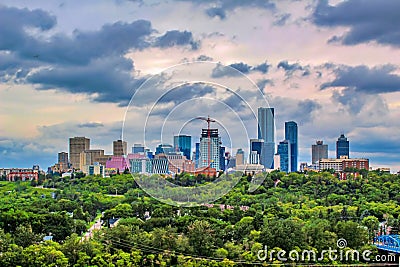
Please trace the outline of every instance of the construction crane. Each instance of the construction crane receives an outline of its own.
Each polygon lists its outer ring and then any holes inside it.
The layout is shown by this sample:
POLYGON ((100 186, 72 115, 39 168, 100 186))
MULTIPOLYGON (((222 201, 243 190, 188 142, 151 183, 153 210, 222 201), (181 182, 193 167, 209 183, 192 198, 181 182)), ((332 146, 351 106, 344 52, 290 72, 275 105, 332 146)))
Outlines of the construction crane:
POLYGON ((207 166, 210 167, 211 162, 210 158, 211 142, 211 138, 210 123, 212 122, 216 122, 216 120, 210 118, 210 116, 206 117, 208 118, 204 117, 196 117, 196 119, 202 120, 206 121, 208 126, 207 128, 208 146, 208 161, 207 166))

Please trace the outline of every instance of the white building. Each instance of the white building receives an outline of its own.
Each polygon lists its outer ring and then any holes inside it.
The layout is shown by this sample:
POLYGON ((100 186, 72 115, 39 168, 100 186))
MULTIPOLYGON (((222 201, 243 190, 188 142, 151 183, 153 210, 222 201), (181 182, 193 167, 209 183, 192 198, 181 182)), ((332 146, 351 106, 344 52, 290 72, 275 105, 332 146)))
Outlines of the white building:
POLYGON ((88 175, 102 175, 100 176, 105 177, 105 166, 102 165, 97 162, 96 162, 92 165, 84 165, 83 172, 84 173, 88 175))
POLYGON ((218 129, 202 129, 202 134, 200 140, 200 152, 199 165, 198 163, 199 168, 211 166, 211 168, 215 168, 216 170, 220 170, 220 154, 221 138, 218 133, 218 129))

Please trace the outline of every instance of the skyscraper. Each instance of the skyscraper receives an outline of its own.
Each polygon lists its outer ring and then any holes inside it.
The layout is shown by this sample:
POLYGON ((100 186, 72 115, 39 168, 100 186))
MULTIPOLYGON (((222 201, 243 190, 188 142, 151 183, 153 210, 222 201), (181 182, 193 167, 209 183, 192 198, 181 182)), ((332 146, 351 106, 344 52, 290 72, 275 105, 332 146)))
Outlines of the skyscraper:
POLYGON ((66 152, 61 152, 59 153, 58 154, 58 163, 60 166, 60 170, 67 170, 69 167, 68 153, 66 152))
POLYGON ((312 164, 316 164, 321 159, 327 159, 328 157, 328 146, 327 144, 323 144, 323 141, 321 140, 318 141, 317 140, 315 145, 312 145, 312 164))
POLYGON ((220 168, 218 169, 225 171, 226 168, 225 163, 225 147, 221 146, 220 149, 220 168))
POLYGON ((74 137, 69 139, 69 150, 70 162, 73 168, 78 169, 80 168, 80 153, 86 150, 90 150, 90 139, 85 137, 74 137))
POLYGON ((244 152, 240 147, 237 151, 236 155, 235 159, 236 157, 236 165, 243 165, 244 163, 244 152))
POLYGON ((66 152, 59 152, 58 155, 58 163, 65 165, 63 166, 68 166, 68 153, 66 152))
POLYGON ((261 106, 258 110, 258 139, 264 139, 264 150, 261 157, 261 164, 265 166, 268 170, 273 168, 273 160, 275 152, 275 131, 274 112, 274 108, 263 108, 261 106))
POLYGON ((285 141, 281 141, 278 146, 278 153, 280 157, 280 170, 287 173, 291 172, 291 148, 290 141, 288 140, 283 140, 285 141))
POLYGON ((342 134, 341 135, 338 139, 336 143, 336 158, 338 159, 342 156, 347 156, 349 159, 349 142, 345 136, 346 135, 342 134))
POLYGON ((199 167, 200 153, 200 143, 195 143, 195 167, 197 168, 199 167))
POLYGON ((116 156, 122 156, 127 154, 127 142, 125 141, 119 140, 115 140, 117 141, 113 141, 113 155, 116 156))
POLYGON ((298 151, 298 127, 296 122, 292 121, 287 121, 289 122, 285 122, 285 139, 290 141, 290 146, 291 146, 290 150, 291 154, 291 171, 293 172, 297 171, 298 151))
POLYGON ((191 159, 191 136, 187 135, 177 135, 179 136, 174 136, 174 149, 183 153, 184 157, 185 155, 187 159, 191 159))
POLYGON ((202 129, 202 132, 200 140, 200 154, 199 167, 207 167, 208 165, 212 168, 219 170, 220 166, 220 148, 221 138, 218 133, 218 129, 202 129))

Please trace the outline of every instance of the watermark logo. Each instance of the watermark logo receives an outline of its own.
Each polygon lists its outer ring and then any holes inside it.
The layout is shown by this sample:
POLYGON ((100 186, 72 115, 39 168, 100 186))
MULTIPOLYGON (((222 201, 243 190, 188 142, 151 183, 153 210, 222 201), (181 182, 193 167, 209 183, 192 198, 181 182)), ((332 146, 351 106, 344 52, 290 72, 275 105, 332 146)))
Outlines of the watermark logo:
MULTIPOLYGON (((196 157, 192 158, 200 173, 209 172, 213 169, 218 172, 224 157, 218 147, 225 146, 226 150, 234 154, 238 148, 243 148, 248 152, 249 138, 256 138, 258 131, 257 108, 262 107, 270 107, 264 94, 250 78, 235 68, 216 62, 199 61, 182 63, 163 70, 155 75, 149 76, 134 93, 127 108, 123 123, 122 135, 123 139, 131 143, 140 143, 145 147, 155 147, 161 143, 160 149, 164 150, 176 151, 177 147, 173 146, 173 136, 186 135, 191 135, 193 139, 199 142, 199 149, 196 157), (218 129, 218 135, 208 129, 218 129), (207 128, 207 132, 202 131, 207 128)), ((145 155, 141 158, 128 158, 128 163, 131 167, 133 177, 142 190, 162 202, 177 206, 196 206, 215 201, 226 194, 239 182, 241 175, 221 175, 210 182, 193 186, 181 186, 170 182, 157 174, 167 173, 171 175, 182 171, 191 172, 196 175, 193 166, 183 165, 178 159, 171 156, 160 158, 150 159, 145 155)), ((264 179, 254 179, 248 191, 255 191, 264 179)), ((192 150, 186 157, 191 157, 192 150)))
POLYGON ((337 246, 339 249, 343 249, 343 248, 347 247, 347 243, 346 239, 342 238, 341 238, 337 240, 337 246))
POLYGON ((396 261, 396 255, 377 255, 374 257, 372 257, 372 251, 368 250, 364 250, 362 251, 351 249, 347 247, 347 240, 343 238, 338 239, 336 244, 338 248, 333 248, 329 247, 328 249, 320 251, 312 250, 301 250, 303 251, 293 250, 289 251, 272 249, 270 251, 267 246, 264 246, 264 249, 258 251, 257 256, 258 260, 263 261, 267 261, 272 262, 276 260, 283 262, 291 261, 292 262, 320 262, 326 260, 328 260, 332 262, 336 261, 343 262, 386 262, 384 261, 392 262, 396 261))

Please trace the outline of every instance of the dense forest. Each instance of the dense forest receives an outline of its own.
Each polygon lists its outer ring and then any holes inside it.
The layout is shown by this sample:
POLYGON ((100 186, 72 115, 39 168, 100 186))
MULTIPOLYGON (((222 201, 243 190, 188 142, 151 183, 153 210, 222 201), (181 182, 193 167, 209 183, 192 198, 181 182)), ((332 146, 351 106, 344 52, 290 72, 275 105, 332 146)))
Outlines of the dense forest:
MULTIPOLYGON (((400 180, 398 175, 372 171, 355 178, 350 175, 347 180, 341 180, 329 172, 304 174, 273 172, 269 174, 259 174, 254 177, 233 175, 238 179, 235 187, 212 204, 193 207, 180 207, 160 202, 140 189, 130 174, 122 174, 107 178, 89 176, 61 177, 41 177, 38 182, 0 182, 0 266, 236 266, 248 263, 280 264, 276 257, 263 262, 257 257, 257 253, 267 247, 276 251, 307 250, 321 251, 330 247, 337 248, 337 239, 344 238, 347 242, 346 249, 370 250, 375 256, 378 252, 371 242, 373 236, 390 228, 392 233, 398 232, 400 220, 400 180), (256 178, 263 182, 255 191, 249 189, 256 178), (89 230, 99 219, 103 222, 100 230, 89 230)), ((182 186, 200 187, 212 183, 215 177, 194 177, 184 174, 168 180, 182 186)), ((319 264, 335 264, 340 262, 325 257, 317 260, 319 264)))

